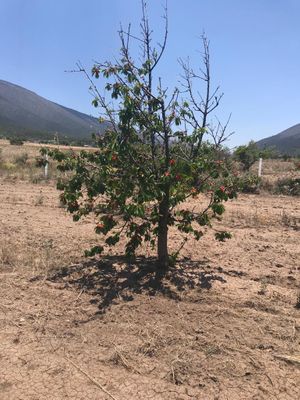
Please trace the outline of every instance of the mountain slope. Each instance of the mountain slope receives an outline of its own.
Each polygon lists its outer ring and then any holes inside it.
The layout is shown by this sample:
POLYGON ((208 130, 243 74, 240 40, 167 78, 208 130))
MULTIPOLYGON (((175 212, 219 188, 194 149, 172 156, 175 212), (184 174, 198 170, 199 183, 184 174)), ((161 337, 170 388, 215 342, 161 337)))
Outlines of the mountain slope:
POLYGON ((47 136, 52 138, 54 133, 76 139, 90 139, 92 133, 101 133, 107 126, 107 124, 100 124, 97 119, 47 100, 31 91, 24 88, 8 82, 0 80, 0 133, 5 134, 17 134, 31 138, 40 136, 41 138, 47 136))
POLYGON ((281 153, 283 154, 296 155, 300 155, 300 124, 297 124, 283 131, 278 134, 261 140, 256 143, 260 148, 269 147, 273 147, 281 153))

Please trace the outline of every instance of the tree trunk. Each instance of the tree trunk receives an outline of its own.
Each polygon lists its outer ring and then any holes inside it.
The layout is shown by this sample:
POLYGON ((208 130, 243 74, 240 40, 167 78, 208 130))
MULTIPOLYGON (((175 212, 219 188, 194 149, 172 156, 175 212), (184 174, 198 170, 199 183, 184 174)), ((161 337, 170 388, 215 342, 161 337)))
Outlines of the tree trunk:
POLYGON ((160 269, 167 269, 169 265, 168 244, 168 229, 169 207, 169 196, 166 194, 164 198, 159 205, 159 214, 160 216, 158 226, 158 261, 160 269))

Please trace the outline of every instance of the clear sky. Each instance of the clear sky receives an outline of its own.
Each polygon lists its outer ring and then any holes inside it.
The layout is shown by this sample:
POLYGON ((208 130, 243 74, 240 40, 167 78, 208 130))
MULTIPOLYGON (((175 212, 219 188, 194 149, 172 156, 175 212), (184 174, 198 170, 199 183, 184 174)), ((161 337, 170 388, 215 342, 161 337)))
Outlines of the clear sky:
MULTIPOLYGON (((215 112, 221 120, 225 121, 228 114, 232 113, 230 128, 236 133, 229 143, 229 147, 272 135, 300 122, 300 0, 169 0, 169 38, 167 50, 159 72, 168 86, 177 85, 180 68, 176 60, 189 56, 195 68, 199 63, 200 35, 204 30, 210 41, 213 82, 221 86, 224 95, 221 106, 215 112)), ((106 60, 118 55, 119 43, 117 32, 121 22, 125 25, 132 21, 132 33, 139 32, 140 0, 0 0, 0 78, 25 87, 48 99, 68 107, 97 116, 96 110, 92 107, 87 82, 82 75, 64 72, 74 68, 77 61, 81 61, 86 67, 91 68, 94 60, 106 60)), ((148 0, 150 19, 158 39, 162 30, 162 0, 148 0)))

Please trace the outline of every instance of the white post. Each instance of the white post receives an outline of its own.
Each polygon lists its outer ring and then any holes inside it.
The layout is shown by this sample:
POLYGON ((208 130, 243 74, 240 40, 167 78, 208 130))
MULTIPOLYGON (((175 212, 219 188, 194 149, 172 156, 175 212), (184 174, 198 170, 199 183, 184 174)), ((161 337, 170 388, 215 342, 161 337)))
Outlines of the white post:
POLYGON ((262 158, 259 158, 258 174, 259 177, 261 177, 262 173, 262 158))
POLYGON ((46 160, 44 172, 45 179, 49 178, 48 177, 48 163, 49 165, 48 159, 48 155, 47 153, 45 158, 46 160))

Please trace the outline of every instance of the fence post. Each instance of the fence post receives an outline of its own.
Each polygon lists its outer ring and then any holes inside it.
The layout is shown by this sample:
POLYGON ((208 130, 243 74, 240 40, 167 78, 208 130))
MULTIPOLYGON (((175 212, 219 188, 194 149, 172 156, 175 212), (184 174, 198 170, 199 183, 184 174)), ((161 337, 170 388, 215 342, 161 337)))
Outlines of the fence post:
POLYGON ((48 177, 48 163, 49 165, 48 159, 48 155, 47 153, 45 157, 46 161, 45 163, 44 174, 46 180, 48 177))
POLYGON ((258 174, 259 177, 261 177, 262 173, 262 158, 259 158, 258 174))

